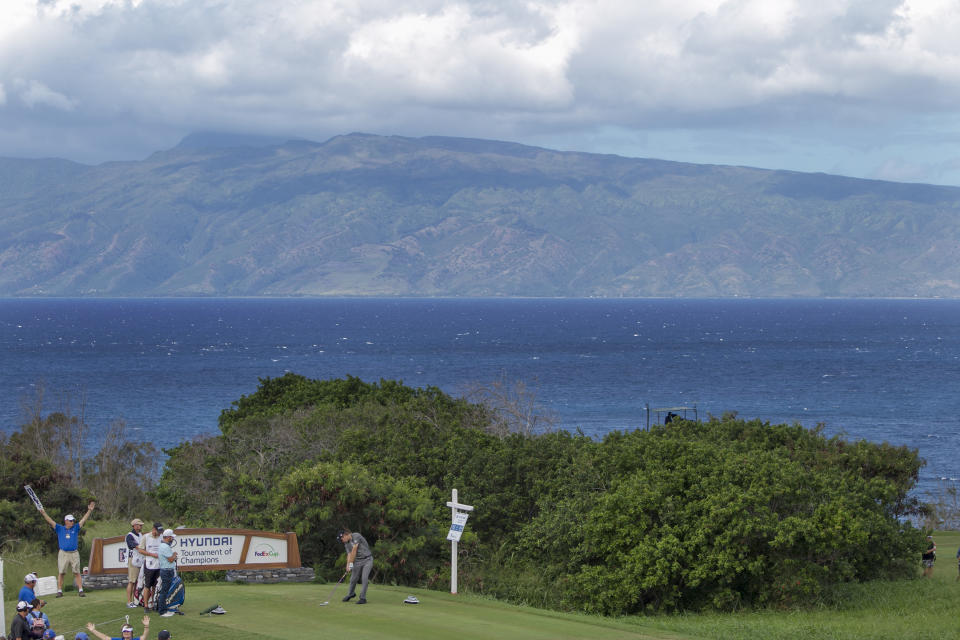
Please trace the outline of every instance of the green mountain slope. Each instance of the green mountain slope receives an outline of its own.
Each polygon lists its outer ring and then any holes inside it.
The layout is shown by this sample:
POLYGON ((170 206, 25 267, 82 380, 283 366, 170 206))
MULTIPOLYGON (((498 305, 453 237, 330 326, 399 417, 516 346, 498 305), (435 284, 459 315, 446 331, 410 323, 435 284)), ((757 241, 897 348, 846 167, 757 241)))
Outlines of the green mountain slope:
POLYGON ((155 296, 181 295, 644 296, 960 296, 960 188, 870 181, 834 176, 553 151, 510 143, 434 137, 418 139, 351 134, 320 143, 190 137, 177 147, 141 161, 85 166, 58 160, 0 160, 0 295, 72 295, 155 296))

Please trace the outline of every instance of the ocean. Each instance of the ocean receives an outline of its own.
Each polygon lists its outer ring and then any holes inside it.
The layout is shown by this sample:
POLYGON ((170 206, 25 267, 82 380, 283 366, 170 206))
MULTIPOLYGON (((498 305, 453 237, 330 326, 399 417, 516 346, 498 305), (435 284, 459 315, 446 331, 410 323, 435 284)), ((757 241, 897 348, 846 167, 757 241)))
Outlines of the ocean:
POLYGON ((132 433, 165 448, 196 436, 216 433, 218 415, 235 400, 256 390, 258 379, 292 372, 321 379, 353 375, 368 381, 396 378, 413 387, 436 386, 456 396, 493 381, 522 382, 560 429, 578 429, 597 438, 610 431, 646 427, 649 409, 694 405, 700 419, 735 411, 739 417, 777 423, 824 424, 826 433, 917 448, 925 461, 920 490, 933 491, 941 480, 960 476, 953 462, 960 452, 960 402, 954 386, 960 377, 960 300, 802 299, 796 300, 586 299, 2 299, 0 307, 0 424, 7 433, 19 427, 42 386, 45 410, 82 411, 96 438, 114 420, 123 419, 132 433))

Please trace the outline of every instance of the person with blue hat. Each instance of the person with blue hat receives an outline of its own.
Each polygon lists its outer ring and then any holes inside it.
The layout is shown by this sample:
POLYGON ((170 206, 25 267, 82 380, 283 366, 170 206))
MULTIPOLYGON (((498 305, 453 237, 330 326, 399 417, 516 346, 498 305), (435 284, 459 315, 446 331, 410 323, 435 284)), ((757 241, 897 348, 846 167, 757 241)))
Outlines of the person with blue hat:
POLYGON ((86 632, 80 631, 75 636, 74 640, 89 640, 89 636, 86 632))

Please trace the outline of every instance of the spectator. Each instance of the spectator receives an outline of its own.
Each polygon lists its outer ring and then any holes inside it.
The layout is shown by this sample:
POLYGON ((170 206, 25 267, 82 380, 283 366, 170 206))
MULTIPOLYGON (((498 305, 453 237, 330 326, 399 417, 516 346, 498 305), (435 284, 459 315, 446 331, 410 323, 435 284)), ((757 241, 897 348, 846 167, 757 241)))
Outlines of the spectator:
POLYGON ((64 525, 57 524, 41 507, 40 513, 47 522, 55 531, 58 537, 59 550, 58 557, 58 591, 56 597, 62 597, 62 593, 64 576, 68 567, 71 569, 80 597, 84 596, 78 548, 80 531, 91 514, 95 506, 95 502, 91 501, 88 506, 88 510, 77 524, 72 514, 64 515, 64 525))
POLYGON ((922 555, 923 577, 931 577, 933 573, 933 570, 936 558, 936 545, 932 536, 928 535, 927 538, 927 548, 922 555))
POLYGON ((35 619, 39 619, 42 621, 44 629, 48 629, 52 626, 46 614, 41 609, 47 602, 37 599, 32 603, 32 610, 27 615, 27 620, 30 624, 32 629, 35 619))
POLYGON ((30 640, 31 637, 30 628, 26 620, 26 617, 31 608, 30 604, 25 601, 19 601, 17 605, 17 614, 13 619, 11 625, 10 634, 7 640, 30 640))
MULTIPOLYGON (((88 622, 86 626, 88 630, 101 640, 133 640, 133 627, 128 624, 124 624, 121 629, 121 637, 111 637, 97 630, 93 622, 88 622)), ((147 640, 149 629, 150 620, 148 615, 144 615, 142 622, 144 630, 140 637, 140 640, 147 640)), ((79 633, 77 639, 79 640, 79 633)))
POLYGON ((24 586, 20 589, 17 600, 32 603, 36 599, 35 590, 38 578, 34 573, 28 573, 24 579, 24 586))

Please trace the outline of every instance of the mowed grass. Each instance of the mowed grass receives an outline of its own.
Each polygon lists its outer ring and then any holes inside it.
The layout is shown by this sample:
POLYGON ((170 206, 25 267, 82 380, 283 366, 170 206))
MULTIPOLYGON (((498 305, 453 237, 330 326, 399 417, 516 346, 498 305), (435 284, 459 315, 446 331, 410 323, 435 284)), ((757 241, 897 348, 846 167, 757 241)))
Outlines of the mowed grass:
MULTIPOLYGON (((186 615, 166 619, 151 615, 151 638, 163 627, 171 630, 175 639, 238 638, 242 639, 351 637, 361 639, 402 638, 529 639, 678 639, 683 638, 817 640, 904 639, 935 640, 960 637, 960 584, 955 556, 960 543, 960 532, 937 532, 938 559, 932 579, 885 581, 841 586, 832 600, 822 606, 800 610, 779 610, 732 613, 637 616, 614 619, 559 613, 515 606, 465 594, 454 596, 441 592, 372 585, 368 596, 370 603, 363 606, 339 601, 347 589, 341 584, 330 598, 331 584, 240 585, 207 583, 187 585, 186 615), (222 616, 200 616, 199 611, 218 602, 229 612, 222 616), (402 600, 411 593, 421 600, 420 605, 404 605, 402 600), (329 606, 318 606, 328 598, 329 606)), ((122 590, 92 591, 83 600, 70 591, 62 599, 50 599, 46 610, 60 632, 66 631, 68 640, 89 621, 113 621, 99 628, 112 636, 118 636, 123 617, 128 613, 139 634, 142 611, 125 609, 122 590)), ((5 607, 8 629, 24 567, 19 562, 5 584, 5 607)), ((50 559, 33 556, 20 559, 22 564, 48 566, 50 559)))
MULTIPOLYGON (((960 532, 936 532, 934 537, 938 547, 937 560, 932 578, 896 581, 881 581, 841 586, 833 601, 821 607, 805 610, 639 617, 633 619, 649 631, 651 627, 673 632, 727 640, 766 638, 781 640, 935 640, 960 638, 960 584, 956 556, 960 541, 960 532)), ((919 553, 917 559, 917 574, 921 574, 919 553)))
MULTIPOLYGON (((454 595, 432 591, 371 585, 366 606, 341 602, 346 586, 340 585, 326 607, 319 604, 327 600, 333 585, 304 584, 248 585, 200 583, 188 584, 183 616, 164 618, 151 614, 150 639, 162 629, 169 629, 173 639, 208 640, 227 638, 246 640, 325 638, 424 640, 436 639, 517 640, 663 640, 697 637, 673 632, 647 630, 634 622, 551 612, 509 605, 469 595, 454 595), (223 615, 200 615, 201 610, 218 603, 228 612, 223 615), (403 600, 412 593, 421 601, 418 605, 403 604, 403 600)), ((79 598, 75 592, 50 601, 46 610, 56 630, 70 640, 92 620, 103 633, 117 637, 127 614, 138 635, 142 632, 143 611, 125 608, 123 591, 116 590, 90 591, 86 598, 79 598)), ((13 611, 7 602, 8 621, 13 611)))

